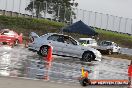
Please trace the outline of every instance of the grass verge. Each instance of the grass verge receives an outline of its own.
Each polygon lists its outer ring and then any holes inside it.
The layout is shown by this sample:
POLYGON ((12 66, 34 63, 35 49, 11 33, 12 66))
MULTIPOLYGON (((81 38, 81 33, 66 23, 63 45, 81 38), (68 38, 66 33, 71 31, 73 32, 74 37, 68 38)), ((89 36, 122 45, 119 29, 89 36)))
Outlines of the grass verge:
MULTIPOLYGON (((1 14, 0 19, 0 28, 9 28, 14 30, 19 33, 23 33, 25 35, 23 36, 28 36, 29 33, 33 31, 40 35, 45 33, 52 32, 58 32, 56 33, 60 32, 59 28, 60 29, 65 26, 64 25, 63 23, 51 21, 44 19, 30 18, 16 17, 2 16, 1 14)), ((120 45, 120 46, 128 48, 132 48, 132 36, 130 36, 126 34, 122 34, 109 31, 106 31, 98 28, 97 27, 96 32, 98 32, 99 36, 99 41, 104 40, 108 40, 113 41, 120 45)), ((81 37, 87 37, 89 36, 80 34, 72 33, 66 33, 64 34, 70 35, 75 38, 77 39, 81 37)))

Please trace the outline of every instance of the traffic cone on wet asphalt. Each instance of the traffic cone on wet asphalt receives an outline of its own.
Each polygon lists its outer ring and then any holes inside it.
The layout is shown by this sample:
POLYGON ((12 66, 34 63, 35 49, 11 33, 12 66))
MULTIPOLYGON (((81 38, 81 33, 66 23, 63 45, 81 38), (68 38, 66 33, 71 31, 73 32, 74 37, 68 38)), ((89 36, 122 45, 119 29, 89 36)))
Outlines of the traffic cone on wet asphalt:
POLYGON ((43 58, 45 59, 46 58, 47 63, 48 62, 51 62, 53 60, 52 51, 53 53, 53 48, 54 47, 50 46, 48 48, 48 53, 46 57, 43 58))
POLYGON ((89 80, 88 77, 88 71, 84 71, 84 67, 82 67, 81 71, 82 69, 81 78, 79 80, 81 85, 83 86, 87 86, 87 85, 91 84, 90 78, 89 80))

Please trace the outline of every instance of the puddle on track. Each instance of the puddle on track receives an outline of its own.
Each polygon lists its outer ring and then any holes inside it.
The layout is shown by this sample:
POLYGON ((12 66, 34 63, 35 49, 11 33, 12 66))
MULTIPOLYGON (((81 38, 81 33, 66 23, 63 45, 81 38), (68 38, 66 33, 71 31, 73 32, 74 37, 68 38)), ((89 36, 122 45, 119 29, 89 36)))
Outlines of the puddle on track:
POLYGON ((83 65, 86 70, 91 70, 91 74, 90 72, 89 77, 91 79, 128 79, 127 74, 128 63, 127 61, 104 59, 100 62, 96 61, 88 63, 85 63, 85 64, 79 61, 79 59, 73 58, 68 58, 55 56, 53 62, 49 63, 43 60, 43 58, 39 56, 34 52, 30 51, 27 49, 20 47, 11 48, 4 46, 5 47, 0 47, 0 76, 7 76, 24 77, 36 79, 56 80, 59 80, 67 82, 78 82, 77 78, 81 76, 81 68, 83 65))

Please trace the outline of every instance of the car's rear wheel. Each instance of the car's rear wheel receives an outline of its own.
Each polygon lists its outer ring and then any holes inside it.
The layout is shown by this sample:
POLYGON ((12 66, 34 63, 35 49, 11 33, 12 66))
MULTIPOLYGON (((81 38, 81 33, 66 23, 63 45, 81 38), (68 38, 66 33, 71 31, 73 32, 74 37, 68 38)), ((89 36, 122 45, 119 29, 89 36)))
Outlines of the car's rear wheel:
POLYGON ((4 45, 8 44, 6 42, 2 42, 3 46, 4 45))
POLYGON ((95 57, 93 53, 89 51, 88 52, 84 52, 83 56, 82 54, 82 59, 81 60, 86 62, 90 62, 95 59, 95 57))
POLYGON ((48 52, 48 46, 42 46, 39 51, 40 55, 45 56, 47 56, 48 52))
POLYGON ((111 55, 112 54, 112 50, 109 49, 108 51, 108 55, 111 55))

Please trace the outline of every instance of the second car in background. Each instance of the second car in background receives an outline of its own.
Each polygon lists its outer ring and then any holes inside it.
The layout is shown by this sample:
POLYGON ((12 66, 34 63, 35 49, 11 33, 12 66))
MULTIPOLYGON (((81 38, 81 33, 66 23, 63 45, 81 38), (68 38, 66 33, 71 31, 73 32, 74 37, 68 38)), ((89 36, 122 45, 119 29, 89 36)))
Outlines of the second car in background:
POLYGON ((22 38, 22 32, 20 35, 14 31, 9 29, 3 29, 1 30, 0 31, 0 43, 6 44, 11 43, 15 45, 22 44, 23 39, 22 38))

